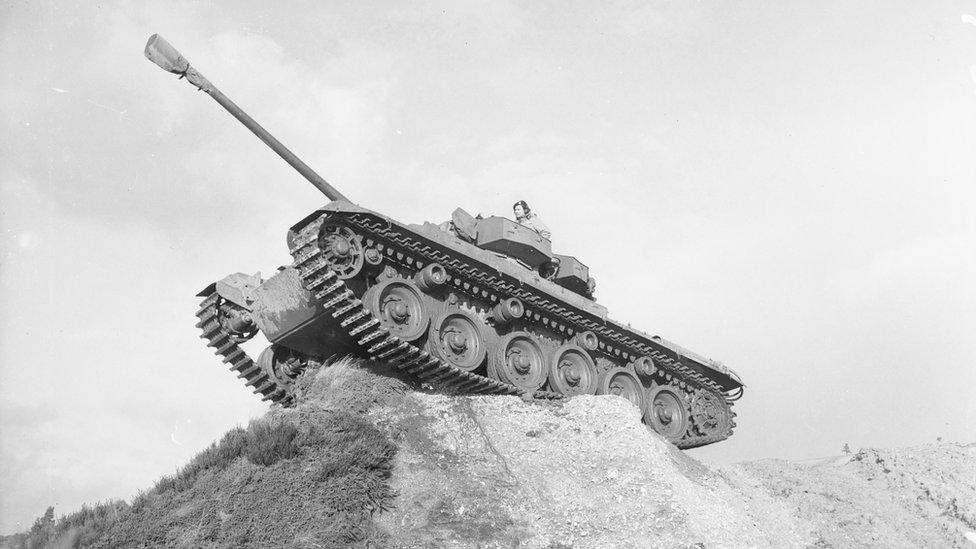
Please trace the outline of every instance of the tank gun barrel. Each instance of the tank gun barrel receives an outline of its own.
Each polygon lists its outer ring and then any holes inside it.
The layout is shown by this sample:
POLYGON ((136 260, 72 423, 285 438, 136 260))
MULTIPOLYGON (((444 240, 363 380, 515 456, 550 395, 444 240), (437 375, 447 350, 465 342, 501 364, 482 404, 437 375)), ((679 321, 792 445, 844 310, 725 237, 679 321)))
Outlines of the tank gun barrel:
POLYGON ((144 53, 147 58, 164 70, 184 77, 192 84, 209 95, 236 118, 326 196, 331 200, 351 201, 326 181, 218 89, 191 65, 177 50, 158 34, 153 34, 147 42, 144 53))

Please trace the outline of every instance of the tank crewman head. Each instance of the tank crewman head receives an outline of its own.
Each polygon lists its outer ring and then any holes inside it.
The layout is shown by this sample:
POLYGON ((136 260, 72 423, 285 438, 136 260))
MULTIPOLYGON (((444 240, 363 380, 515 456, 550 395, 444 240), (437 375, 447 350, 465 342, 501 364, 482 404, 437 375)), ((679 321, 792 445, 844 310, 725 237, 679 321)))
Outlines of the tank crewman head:
POLYGON ((528 205, 524 200, 520 200, 513 205, 513 210, 516 217, 519 220, 524 218, 529 217, 531 210, 528 205))

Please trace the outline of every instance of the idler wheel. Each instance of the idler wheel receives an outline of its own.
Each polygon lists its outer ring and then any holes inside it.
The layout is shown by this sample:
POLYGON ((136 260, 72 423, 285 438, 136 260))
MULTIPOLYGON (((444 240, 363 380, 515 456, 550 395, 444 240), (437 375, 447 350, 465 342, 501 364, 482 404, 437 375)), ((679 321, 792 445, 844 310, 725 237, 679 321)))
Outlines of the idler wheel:
POLYGON ((256 335, 258 329, 249 311, 238 305, 228 300, 221 298, 219 303, 217 316, 218 320, 222 327, 228 334, 235 343, 241 343, 249 340, 256 335))
POLYGON ((423 294, 417 286, 411 281, 402 279, 388 279, 370 288, 366 293, 363 300, 375 318, 392 334, 406 341, 415 341, 427 332, 430 320, 430 313, 423 294))
POLYGON ((596 394, 599 379, 594 361, 584 349, 574 344, 564 344, 554 352, 550 361, 548 376, 550 388, 554 391, 568 397, 585 394, 596 394))
POLYGON ((618 366, 612 368, 604 373, 599 380, 597 394, 610 394, 620 396, 628 400, 632 403, 643 413, 645 409, 644 406, 644 390, 643 386, 635 374, 628 370, 618 366))
POLYGON ((490 377, 528 391, 538 390, 545 383, 548 374, 547 361, 541 345, 533 334, 523 331, 517 331, 503 336, 489 362, 488 372, 490 377))
POLYGON ((360 273, 364 265, 365 255, 361 237, 347 226, 334 223, 324 223, 320 230, 318 243, 322 256, 336 273, 340 279, 352 279, 360 273))
POLYGON ((487 349, 481 319, 464 310, 450 310, 442 313, 432 322, 427 345, 428 350, 431 354, 453 366, 468 371, 472 371, 478 368, 485 360, 487 349))
POLYGON ((645 423, 670 442, 676 443, 682 439, 689 427, 689 412, 686 406, 682 391, 678 388, 671 385, 658 385, 649 390, 647 396, 648 405, 644 413, 643 419, 645 423))
POLYGON ((272 345, 263 350, 255 363, 273 380, 281 387, 290 386, 308 365, 308 360, 304 355, 281 345, 272 345))

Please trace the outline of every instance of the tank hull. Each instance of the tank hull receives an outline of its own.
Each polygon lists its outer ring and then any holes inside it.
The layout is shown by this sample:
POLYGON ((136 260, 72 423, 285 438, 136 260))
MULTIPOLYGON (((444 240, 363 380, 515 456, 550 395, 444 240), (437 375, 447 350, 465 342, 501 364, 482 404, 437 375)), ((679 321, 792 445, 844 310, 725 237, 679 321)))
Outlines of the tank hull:
MULTIPOLYGON (((739 376, 730 369, 660 337, 647 334, 609 317, 607 309, 598 303, 547 279, 500 254, 484 250, 440 229, 435 224, 407 225, 373 211, 342 201, 334 201, 291 228, 292 235, 323 215, 356 227, 366 237, 381 245, 385 243, 388 257, 393 257, 398 251, 409 250, 415 260, 446 263, 457 279, 466 275, 486 282, 490 278, 499 295, 506 294, 513 295, 536 305, 539 310, 550 309, 553 317, 575 325, 578 329, 589 329, 605 334, 609 341, 619 341, 619 348, 627 347, 654 351, 685 367, 695 376, 715 382, 717 390, 724 392, 737 390, 743 386, 739 376)), ((412 268, 404 259, 394 259, 409 272, 412 268)), ((611 354, 618 348, 611 346, 611 354)))
MULTIPOLYGON (((731 402, 741 394, 742 384, 735 372, 663 339, 640 332, 610 318, 605 307, 542 276, 506 255, 481 248, 431 224, 408 225, 343 201, 336 201, 308 216, 290 229, 288 240, 294 263, 254 289, 251 313, 259 329, 276 346, 321 362, 333 355, 350 354, 386 362, 428 384, 463 394, 509 394, 544 399, 559 399, 581 394, 619 394, 640 408, 644 422, 684 449, 717 442, 731 435, 734 424, 731 402)), ((259 364, 274 389, 256 390, 271 401, 289 404, 290 379, 269 358, 259 364)))

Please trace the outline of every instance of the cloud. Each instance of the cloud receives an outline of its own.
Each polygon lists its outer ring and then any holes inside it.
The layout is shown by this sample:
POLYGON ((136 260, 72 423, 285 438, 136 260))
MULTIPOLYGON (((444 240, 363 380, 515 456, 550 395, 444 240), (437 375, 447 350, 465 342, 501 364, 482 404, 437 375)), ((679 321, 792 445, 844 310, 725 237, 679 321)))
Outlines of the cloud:
POLYGON ((893 294, 908 294, 916 298, 929 299, 939 293, 945 302, 956 300, 967 302, 976 301, 976 256, 971 248, 976 235, 966 232, 924 236, 905 242, 901 246, 882 251, 861 267, 834 277, 829 284, 849 303, 880 299, 886 302, 897 302, 899 297, 893 294))
MULTIPOLYGON (((102 9, 92 36, 78 37, 79 28, 71 27, 62 41, 36 55, 35 65, 53 69, 51 78, 38 78, 36 73, 0 85, 3 97, 9 97, 10 130, 0 137, 10 166, 42 196, 46 209, 90 219, 118 228, 148 223, 175 237, 187 233, 204 234, 281 216, 281 228, 322 202, 317 192, 208 97, 152 65, 142 57, 142 45, 156 24, 163 31, 173 28, 173 14, 159 14, 157 8, 129 5, 102 9), (229 225, 215 207, 233 215, 229 225)), ((385 110, 390 87, 384 75, 352 81, 347 76, 350 65, 381 67, 386 63, 377 54, 356 52, 298 55, 267 36, 233 31, 212 32, 207 23, 215 14, 192 18, 199 9, 188 4, 186 14, 193 23, 180 27, 173 43, 213 81, 311 165, 319 168, 327 178, 370 174, 375 153, 388 132, 385 110)))
POLYGON ((3 430, 12 429, 22 433, 37 432, 45 425, 54 421, 57 416, 50 408, 38 402, 22 403, 15 403, 4 400, 0 406, 0 415, 3 419, 3 430))
POLYGON ((21 249, 28 250, 33 249, 37 247, 39 240, 38 236, 33 231, 25 231, 17 233, 16 238, 17 244, 21 249))
POLYGON ((963 23, 968 23, 973 25, 976 26, 976 17, 973 16, 969 14, 961 14, 961 19, 963 23))

